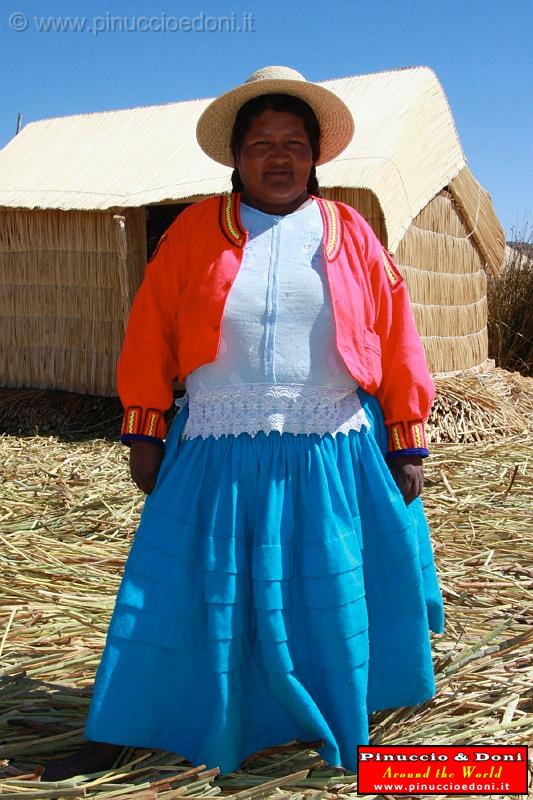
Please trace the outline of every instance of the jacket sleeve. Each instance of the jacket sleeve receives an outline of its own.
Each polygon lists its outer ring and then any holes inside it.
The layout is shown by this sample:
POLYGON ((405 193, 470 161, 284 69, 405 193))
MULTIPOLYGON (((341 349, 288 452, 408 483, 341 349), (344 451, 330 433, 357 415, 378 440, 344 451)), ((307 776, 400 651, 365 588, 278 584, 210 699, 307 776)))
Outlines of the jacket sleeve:
POLYGON ((389 253, 370 229, 367 235, 368 256, 367 261, 370 271, 370 279, 375 305, 375 315, 374 328, 379 337, 381 349, 382 381, 376 394, 384 413, 384 419, 388 429, 388 456, 405 455, 418 455, 425 457, 429 455, 425 427, 435 395, 435 387, 428 368, 423 347, 414 322, 407 286, 397 266, 389 253))
POLYGON ((121 441, 128 445, 135 439, 150 441, 163 445, 166 429, 164 414, 173 401, 172 382, 179 372, 177 354, 176 323, 179 287, 178 271, 185 254, 176 246, 171 227, 161 238, 153 255, 146 267, 143 281, 134 299, 129 316, 123 345, 117 364, 117 390, 124 408, 121 441))

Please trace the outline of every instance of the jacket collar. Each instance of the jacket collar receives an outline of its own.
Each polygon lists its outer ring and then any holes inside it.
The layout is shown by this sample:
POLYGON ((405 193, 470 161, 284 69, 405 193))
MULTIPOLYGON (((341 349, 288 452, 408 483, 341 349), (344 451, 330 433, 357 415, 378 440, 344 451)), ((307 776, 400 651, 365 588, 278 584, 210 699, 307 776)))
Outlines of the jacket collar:
MULTIPOLYGON (((314 195, 310 195, 317 202, 322 216, 324 227, 323 250, 326 261, 330 262, 336 259, 342 244, 343 232, 343 227, 338 208, 335 202, 314 195)), ((219 215, 220 226, 224 235, 233 246, 243 247, 246 240, 247 232, 241 221, 240 214, 241 192, 224 194, 220 196, 219 215)))

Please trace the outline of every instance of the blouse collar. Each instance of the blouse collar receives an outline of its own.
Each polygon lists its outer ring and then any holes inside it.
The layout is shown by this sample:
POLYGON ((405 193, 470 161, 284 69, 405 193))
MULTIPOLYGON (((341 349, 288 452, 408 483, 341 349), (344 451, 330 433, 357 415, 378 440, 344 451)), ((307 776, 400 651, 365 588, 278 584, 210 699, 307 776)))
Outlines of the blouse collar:
MULTIPOLYGON (((240 211, 241 197, 241 192, 235 192, 220 195, 219 218, 220 226, 225 236, 232 245, 241 248, 245 245, 249 233, 242 224, 240 211)), ((323 248, 326 261, 333 261, 337 256, 342 243, 343 227, 338 208, 335 202, 312 195, 308 195, 317 202, 322 216, 324 227, 323 248)))

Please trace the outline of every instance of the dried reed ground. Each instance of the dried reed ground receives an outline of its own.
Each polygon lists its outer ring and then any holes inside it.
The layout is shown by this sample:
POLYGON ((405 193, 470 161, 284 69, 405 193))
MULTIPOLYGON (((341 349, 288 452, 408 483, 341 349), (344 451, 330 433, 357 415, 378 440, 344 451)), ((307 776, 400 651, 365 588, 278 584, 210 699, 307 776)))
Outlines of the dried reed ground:
MULTIPOLYGON (((0 648, 3 676, 0 697, 0 789, 3 800, 22 797, 109 797, 162 798, 206 796, 214 794, 287 798, 356 795, 354 776, 322 768, 315 750, 294 743, 252 756, 235 774, 217 777, 216 770, 189 773, 190 764, 177 756, 125 749, 117 767, 91 780, 73 779, 56 788, 31 777, 35 764, 79 747, 93 681, 124 563, 143 500, 129 479, 126 450, 120 444, 100 439, 62 443, 57 437, 5 437, 0 438, 0 648)), ((437 685, 437 696, 422 706, 378 712, 372 716, 372 744, 528 744, 533 736, 532 686, 533 600, 533 448, 530 430, 510 436, 493 436, 473 444, 434 444, 426 468, 425 502, 446 610, 445 634, 432 635, 437 685)), ((453 398, 441 401, 452 409, 453 398)), ((470 424, 463 414, 462 427, 470 424)))

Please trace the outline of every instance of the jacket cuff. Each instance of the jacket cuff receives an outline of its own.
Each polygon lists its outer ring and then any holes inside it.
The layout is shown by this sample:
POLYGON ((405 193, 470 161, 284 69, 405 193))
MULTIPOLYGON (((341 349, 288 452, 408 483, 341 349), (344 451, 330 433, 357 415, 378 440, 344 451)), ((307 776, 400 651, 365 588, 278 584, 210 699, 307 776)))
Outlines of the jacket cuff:
POLYGON ((164 449, 165 445, 164 440, 158 437, 154 437, 137 434, 124 434, 120 436, 120 440, 124 445, 130 446, 131 442, 136 441, 146 441, 154 443, 160 445, 164 449))
POLYGON ((404 455, 418 455, 422 457, 429 456, 424 420, 414 420, 407 422, 399 422, 393 423, 388 426, 388 449, 387 456, 404 455))
POLYGON ((410 455, 419 456, 424 458, 429 456, 429 450, 426 448, 410 448, 402 450, 392 451, 387 452, 386 457, 389 458, 393 458, 397 456, 412 456, 410 455))
POLYGON ((130 406, 125 409, 121 431, 121 440, 124 444, 135 438, 141 438, 147 440, 164 440, 166 433, 166 423, 162 411, 151 408, 146 409, 140 406, 130 406))

